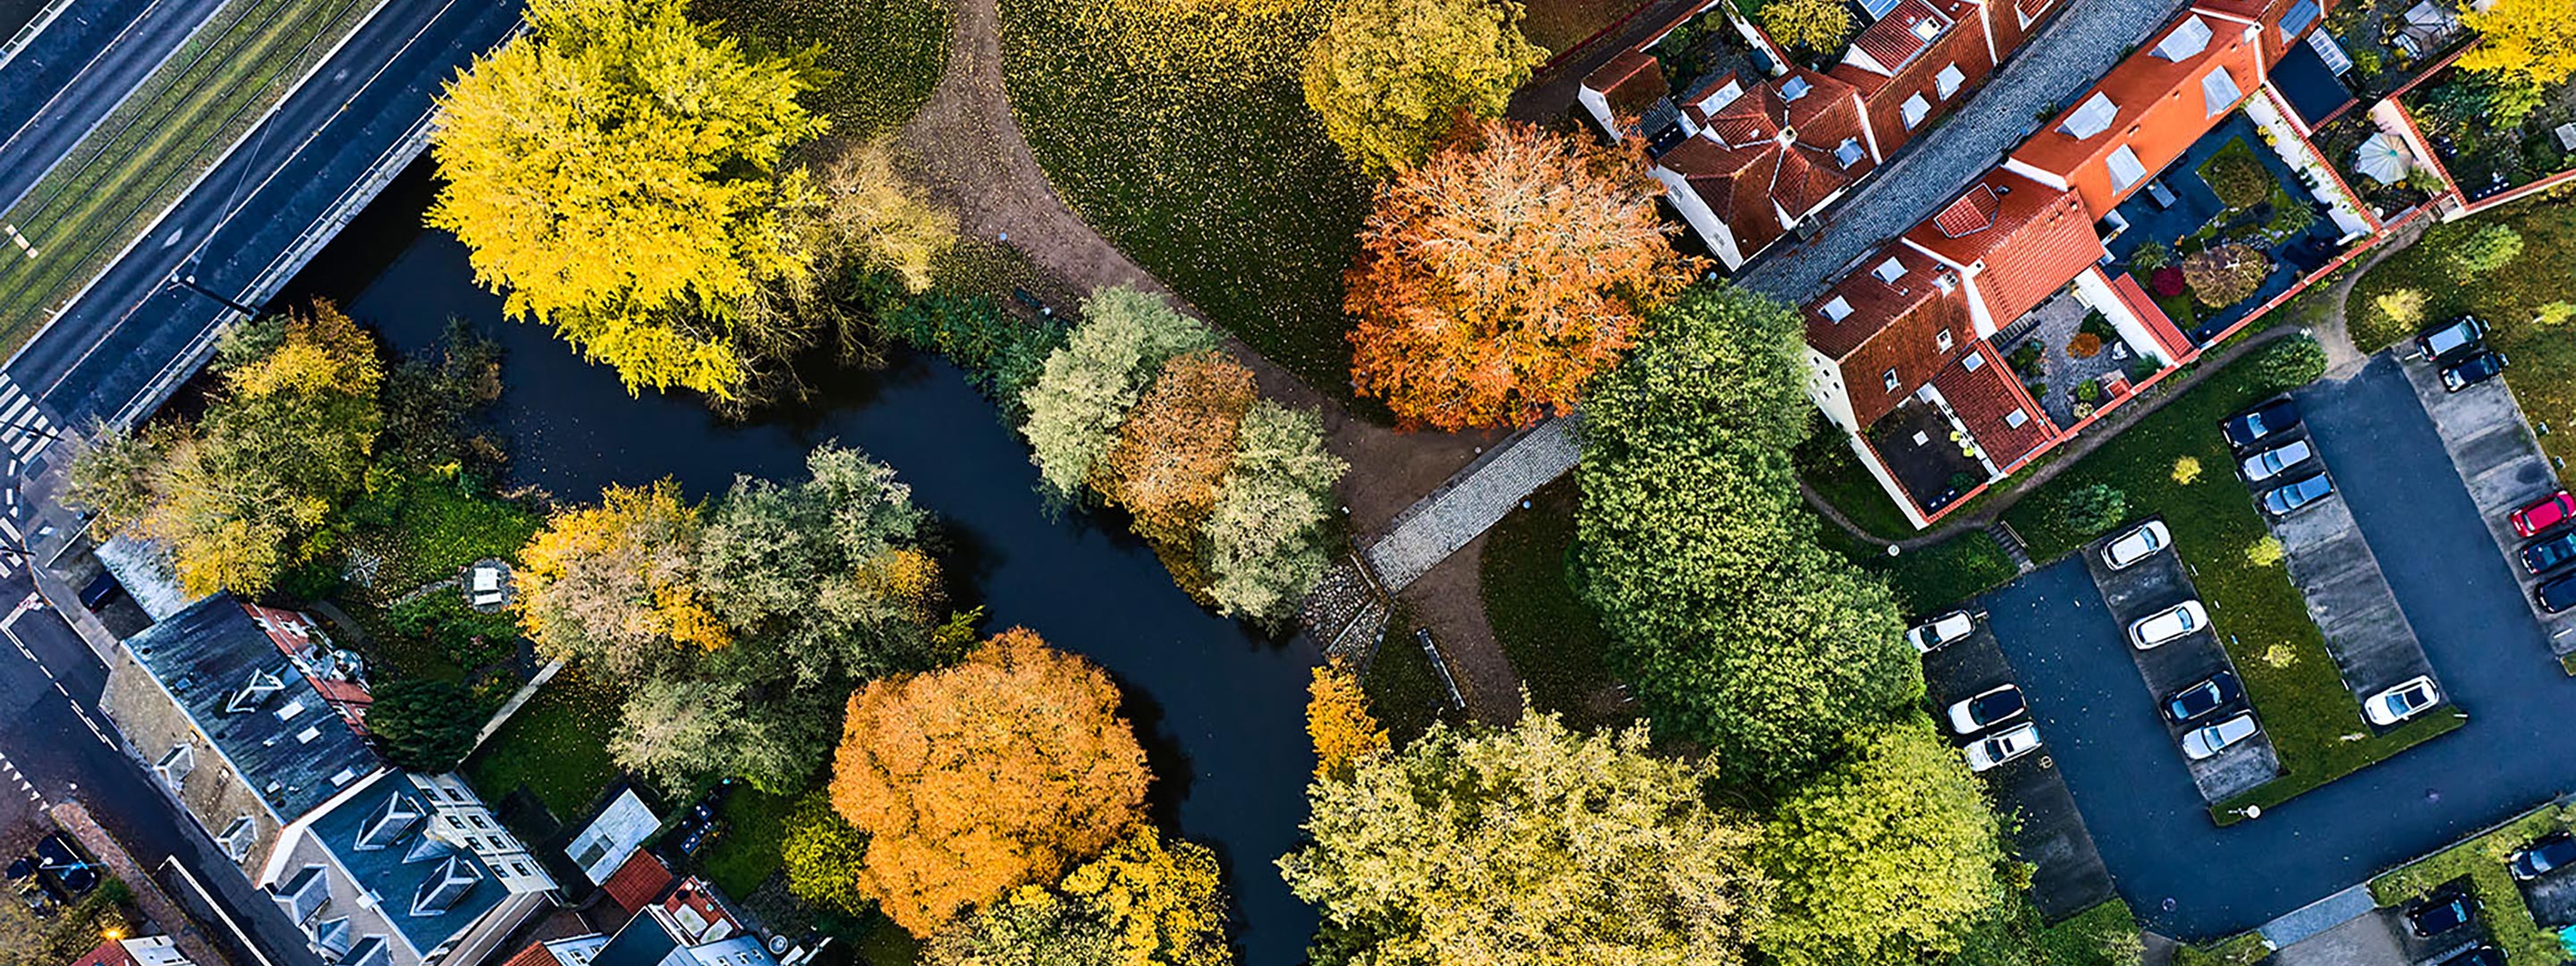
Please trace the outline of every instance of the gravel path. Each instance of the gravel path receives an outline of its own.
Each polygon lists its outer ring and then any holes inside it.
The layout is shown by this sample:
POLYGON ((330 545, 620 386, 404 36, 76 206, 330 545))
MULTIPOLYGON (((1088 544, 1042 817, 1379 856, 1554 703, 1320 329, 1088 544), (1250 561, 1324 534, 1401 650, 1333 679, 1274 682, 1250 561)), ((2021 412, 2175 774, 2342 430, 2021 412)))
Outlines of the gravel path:
POLYGON ((1736 277, 1748 287, 1793 303, 1803 303, 1846 267, 1934 213, 2043 123, 2042 117, 2066 106, 2108 72, 2121 57, 2186 5, 2186 0, 2091 0, 2069 3, 1963 105, 1899 151, 1891 161, 1826 213, 1821 233, 1803 244, 1787 238, 1760 255, 1736 277))

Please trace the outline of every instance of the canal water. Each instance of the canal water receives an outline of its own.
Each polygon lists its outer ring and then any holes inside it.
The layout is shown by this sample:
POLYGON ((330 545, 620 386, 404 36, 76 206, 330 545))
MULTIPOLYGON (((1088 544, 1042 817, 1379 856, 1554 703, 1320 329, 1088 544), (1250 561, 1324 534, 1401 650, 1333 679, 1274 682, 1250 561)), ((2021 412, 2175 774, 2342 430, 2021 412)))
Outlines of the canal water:
POLYGON ((1152 797, 1158 823, 1218 852, 1239 912, 1239 937, 1247 966, 1299 964, 1317 916, 1289 893, 1272 863, 1297 843, 1306 813, 1302 788, 1314 764, 1302 718, 1308 672, 1321 658, 1307 640, 1273 641, 1205 611, 1175 586, 1152 552, 1123 530, 1079 515, 1052 520, 1043 510, 1027 449, 958 370, 935 358, 904 358, 886 370, 840 377, 810 406, 743 424, 724 423, 691 397, 628 394, 610 369, 585 363, 544 327, 504 320, 500 298, 475 287, 463 246, 450 235, 420 227, 430 190, 423 163, 398 181, 291 286, 284 298, 331 297, 405 353, 433 342, 451 318, 465 318, 505 349, 498 418, 511 438, 513 482, 536 485, 564 502, 594 501, 604 486, 674 478, 693 498, 721 493, 738 474, 784 479, 801 477, 807 451, 830 440, 857 447, 895 468, 919 505, 939 515, 952 548, 944 561, 989 613, 989 630, 1028 625, 1055 645, 1098 662, 1116 679, 1156 777, 1152 797))

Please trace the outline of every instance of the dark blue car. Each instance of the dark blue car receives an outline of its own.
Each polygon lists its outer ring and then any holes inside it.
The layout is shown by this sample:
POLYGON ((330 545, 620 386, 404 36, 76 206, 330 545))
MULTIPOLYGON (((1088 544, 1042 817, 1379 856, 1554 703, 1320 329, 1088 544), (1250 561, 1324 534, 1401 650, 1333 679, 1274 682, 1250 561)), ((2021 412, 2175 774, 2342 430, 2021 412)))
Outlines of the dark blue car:
POLYGON ((2226 706, 2242 698, 2241 684, 2232 672, 2222 671, 2207 679, 2178 691, 2165 702, 2164 711, 2170 722, 2180 725, 2226 706))
POLYGON ((2527 571, 2535 575, 2547 572, 2571 560, 2576 560, 2576 531, 2570 531, 2526 545, 2520 552, 2520 561, 2527 571))
POLYGON ((2300 424, 2300 417, 2296 404, 2285 396, 2265 403, 2251 410, 2229 417, 2221 423, 2222 431, 2232 446, 2239 450, 2244 450, 2295 428, 2300 424))
POLYGON ((2429 938, 2441 935, 2466 925, 2474 919, 2473 903, 2465 892, 2455 889, 2429 897, 2405 916, 2416 937, 2429 938))

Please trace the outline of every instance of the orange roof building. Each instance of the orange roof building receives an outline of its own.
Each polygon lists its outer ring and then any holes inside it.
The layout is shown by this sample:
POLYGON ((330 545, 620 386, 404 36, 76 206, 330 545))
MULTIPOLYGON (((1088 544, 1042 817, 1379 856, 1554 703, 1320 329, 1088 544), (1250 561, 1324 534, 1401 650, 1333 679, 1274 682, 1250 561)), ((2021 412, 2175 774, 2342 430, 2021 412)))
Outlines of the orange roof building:
POLYGON ((1988 338, 2046 300, 2087 267, 2108 256, 2090 216, 2075 192, 2045 185, 1999 168, 1986 176, 1934 216, 1902 236, 1902 244, 1933 257, 1960 275, 1970 297, 1969 306, 1979 336, 1988 338))

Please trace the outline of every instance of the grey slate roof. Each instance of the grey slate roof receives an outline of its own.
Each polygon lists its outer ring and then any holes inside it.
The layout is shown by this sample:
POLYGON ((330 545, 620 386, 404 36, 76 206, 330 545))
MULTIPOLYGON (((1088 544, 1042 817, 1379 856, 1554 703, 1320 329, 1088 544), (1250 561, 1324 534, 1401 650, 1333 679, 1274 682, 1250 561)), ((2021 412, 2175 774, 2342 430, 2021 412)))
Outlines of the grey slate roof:
POLYGON ((655 966, 682 947, 680 938, 672 933, 653 908, 649 907, 629 921, 593 958, 591 966, 655 966))
POLYGON ((401 796, 406 807, 395 812, 426 816, 429 811, 418 790, 395 774, 354 794, 311 821, 309 834, 344 865, 355 883, 379 896, 378 913, 416 949, 425 953, 471 925, 508 898, 509 890, 471 850, 449 846, 428 837, 428 820, 384 822, 388 803, 401 796))
POLYGON ((379 769, 375 755, 232 596, 220 595, 202 600, 126 641, 140 664, 172 694, 193 721, 285 823, 316 808, 350 783, 379 769))

